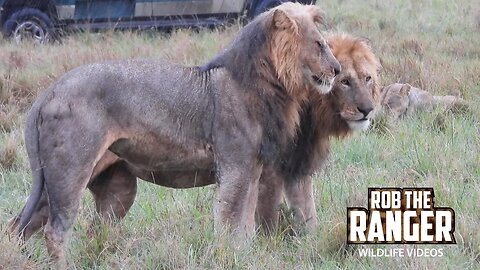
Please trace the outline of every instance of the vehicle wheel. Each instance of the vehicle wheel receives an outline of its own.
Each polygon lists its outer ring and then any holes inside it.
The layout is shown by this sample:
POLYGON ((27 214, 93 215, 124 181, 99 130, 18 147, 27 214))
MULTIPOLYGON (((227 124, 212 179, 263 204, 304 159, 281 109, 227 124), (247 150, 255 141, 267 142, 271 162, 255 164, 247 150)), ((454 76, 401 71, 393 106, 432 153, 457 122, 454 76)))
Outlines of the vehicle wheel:
POLYGON ((5 35, 14 39, 17 44, 18 44, 26 40, 31 40, 35 43, 39 44, 43 44, 53 40, 54 30, 53 23, 49 16, 39 10, 31 8, 26 8, 15 12, 6 20, 3 31, 5 35))

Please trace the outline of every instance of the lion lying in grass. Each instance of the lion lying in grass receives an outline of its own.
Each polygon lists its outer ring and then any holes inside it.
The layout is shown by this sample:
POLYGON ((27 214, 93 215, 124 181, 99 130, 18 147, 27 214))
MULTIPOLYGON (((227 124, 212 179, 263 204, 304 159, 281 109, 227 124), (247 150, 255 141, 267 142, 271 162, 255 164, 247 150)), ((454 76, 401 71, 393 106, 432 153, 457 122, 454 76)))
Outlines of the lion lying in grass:
POLYGON ((214 203, 215 230, 220 231, 230 227, 236 235, 251 236, 255 230, 255 211, 259 189, 259 179, 266 169, 276 170, 282 167, 284 154, 288 152, 301 120, 302 106, 314 94, 327 93, 340 67, 316 26, 323 19, 317 7, 286 3, 261 15, 243 28, 228 48, 203 67, 184 67, 151 60, 129 60, 91 64, 74 69, 59 79, 34 103, 27 119, 25 141, 33 175, 32 192, 24 208, 11 224, 27 239, 45 224, 45 234, 48 252, 62 269, 66 266, 65 251, 68 234, 75 220, 86 187, 93 193, 99 215, 123 217, 132 205, 136 192, 136 177, 161 185, 177 188, 194 187, 217 183, 217 193, 214 203))
POLYGON ((419 111, 431 111, 435 106, 442 105, 447 107, 464 108, 468 107, 467 102, 461 98, 449 95, 445 96, 435 96, 424 90, 412 86, 408 84, 395 83, 382 88, 381 93, 381 103, 382 107, 393 114, 396 118, 419 111))

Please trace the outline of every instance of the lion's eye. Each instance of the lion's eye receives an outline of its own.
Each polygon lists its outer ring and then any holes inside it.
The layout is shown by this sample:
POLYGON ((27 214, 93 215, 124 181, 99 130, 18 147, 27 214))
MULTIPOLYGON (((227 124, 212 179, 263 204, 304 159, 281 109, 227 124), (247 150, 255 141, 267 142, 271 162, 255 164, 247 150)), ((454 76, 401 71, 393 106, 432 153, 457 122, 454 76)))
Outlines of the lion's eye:
POLYGON ((370 80, 372 79, 371 76, 367 76, 365 79, 366 82, 372 81, 370 80))
POLYGON ((349 86, 350 84, 350 83, 348 79, 344 79, 340 81, 341 83, 342 84, 346 86, 349 86))
POLYGON ((319 41, 316 41, 316 42, 320 49, 323 49, 324 47, 323 43, 319 41))

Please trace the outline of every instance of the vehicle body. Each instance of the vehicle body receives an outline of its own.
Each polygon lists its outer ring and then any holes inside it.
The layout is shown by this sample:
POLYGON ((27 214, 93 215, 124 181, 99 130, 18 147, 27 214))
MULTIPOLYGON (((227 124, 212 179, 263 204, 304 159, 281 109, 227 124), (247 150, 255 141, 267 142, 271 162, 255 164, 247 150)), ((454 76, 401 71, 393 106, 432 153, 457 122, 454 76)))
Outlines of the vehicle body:
MULTIPOLYGON (((4 36, 12 36, 18 42, 24 38, 29 37, 43 43, 52 37, 58 30, 85 29, 93 30, 108 29, 142 29, 199 26, 211 26, 221 24, 231 19, 246 18, 252 18, 266 10, 289 0, 0 0, 0 26, 4 36)), ((306 5, 316 1, 308 0, 299 0, 306 5)))

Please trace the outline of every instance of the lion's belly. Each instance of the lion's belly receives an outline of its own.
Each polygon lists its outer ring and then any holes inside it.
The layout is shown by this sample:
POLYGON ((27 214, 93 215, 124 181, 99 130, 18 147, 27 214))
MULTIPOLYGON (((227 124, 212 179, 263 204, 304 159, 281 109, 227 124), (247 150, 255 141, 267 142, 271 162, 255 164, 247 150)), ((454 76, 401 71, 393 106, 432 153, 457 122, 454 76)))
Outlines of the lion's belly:
POLYGON ((143 137, 139 138, 122 139, 112 144, 109 150, 116 154, 120 158, 140 170, 147 171, 184 171, 207 170, 213 168, 213 153, 209 144, 197 143, 186 143, 180 144, 170 140, 149 137, 143 137))
POLYGON ((215 182, 215 178, 213 168, 201 170, 183 171, 147 171, 139 169, 134 166, 130 164, 128 166, 130 171, 137 177, 143 180, 162 186, 174 188, 187 188, 200 187, 216 183, 215 182))

